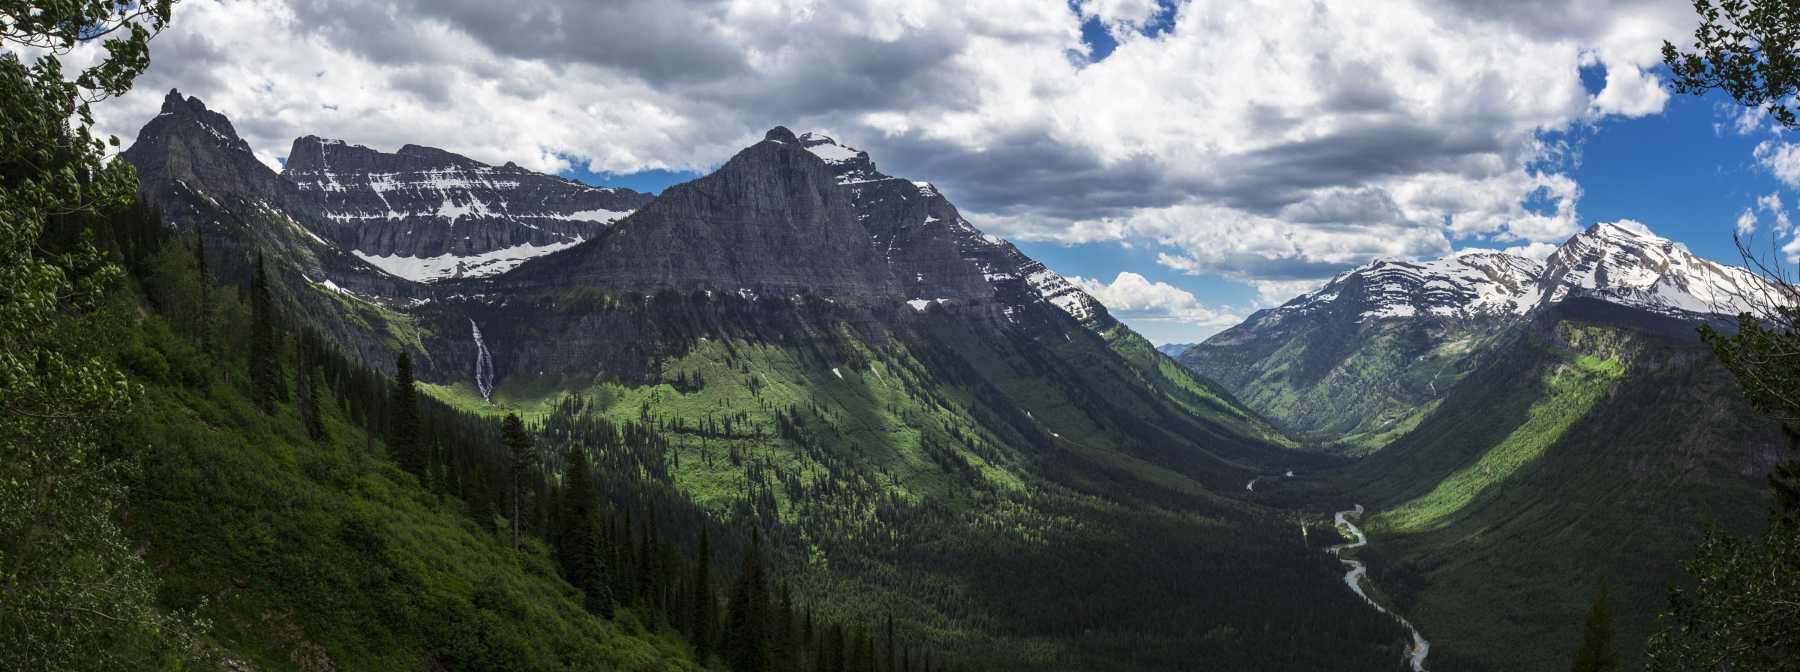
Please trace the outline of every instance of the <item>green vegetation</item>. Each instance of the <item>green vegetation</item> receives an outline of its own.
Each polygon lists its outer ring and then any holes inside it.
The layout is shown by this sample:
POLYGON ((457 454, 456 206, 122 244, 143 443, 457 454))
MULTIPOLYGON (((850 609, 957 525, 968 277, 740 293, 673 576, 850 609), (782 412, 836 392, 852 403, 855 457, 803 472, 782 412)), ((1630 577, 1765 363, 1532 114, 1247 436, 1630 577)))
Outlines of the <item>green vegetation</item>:
MULTIPOLYGON (((456 407, 491 417, 513 412, 540 424, 551 457, 592 441, 595 427, 641 427, 655 438, 636 448, 607 447, 595 454, 600 491, 642 487, 655 496, 658 519, 686 505, 759 535, 768 554, 767 575, 791 586, 794 598, 845 624, 845 647, 857 648, 858 625, 894 620, 895 637, 987 669, 1176 667, 1196 657, 1258 669, 1386 668, 1399 657, 1404 635, 1341 588, 1336 564, 1297 532, 1297 519, 1216 494, 1239 491, 1251 476, 1315 458, 1282 449, 1267 437, 1280 436, 1217 388, 1185 374, 1123 327, 1098 338, 1049 305, 1022 317, 1022 326, 997 328, 938 311, 871 317, 832 303, 661 295, 652 301, 594 301, 577 334, 559 333, 561 302, 513 300, 503 305, 435 304, 420 323, 446 325, 472 312, 497 357, 580 358, 593 368, 552 376, 508 375, 488 405, 464 382, 421 387, 456 407), (585 333, 613 333, 655 325, 630 346, 658 345, 646 364, 612 338, 584 341, 585 333), (1277 645, 1273 638, 1291 637, 1258 626, 1272 616, 1298 624, 1315 646, 1277 645), (1042 333, 1023 326, 1034 319, 1055 321, 1042 333)), ((466 343, 432 342, 440 362, 466 343)))
POLYGON ((1606 585, 1603 583, 1594 600, 1584 627, 1582 641, 1571 667, 1571 672, 1617 672, 1622 668, 1606 585))
POLYGON ((132 373, 145 381, 145 397, 120 434, 120 442, 156 448, 141 454, 141 477, 133 488, 131 532, 146 543, 163 584, 160 594, 169 606, 195 609, 212 623, 220 655, 266 670, 310 669, 327 660, 341 669, 413 669, 433 664, 459 669, 694 669, 680 636, 631 613, 609 622, 585 613, 579 596, 561 578, 541 542, 514 554, 506 537, 464 514, 462 502, 425 490, 414 476, 398 468, 332 401, 322 404, 326 441, 310 441, 295 408, 283 405, 265 419, 239 390, 214 373, 215 363, 153 318, 119 332, 130 336, 120 346, 142 354, 132 373))
MULTIPOLYGON (((97 250, 92 232, 82 233, 82 224, 108 216, 136 217, 128 207, 137 181, 131 166, 106 161, 108 147, 119 143, 94 137, 89 101, 124 93, 148 64, 147 41, 169 19, 169 3, 58 2, 45 5, 7 0, 0 7, 0 191, 0 668, 41 670, 178 668, 193 658, 192 639, 205 633, 205 624, 154 607, 155 578, 117 521, 131 462, 105 449, 101 439, 139 395, 102 351, 105 338, 86 321, 121 275, 119 267, 97 250), (66 81, 59 58, 86 39, 103 39, 107 54, 66 81), (31 65, 19 61, 20 46, 40 55, 31 65)), ((141 259, 134 239, 116 243, 141 259)))
POLYGON ((1287 486, 1292 501, 1362 502, 1375 512, 1365 527, 1372 543, 1358 555, 1369 564, 1371 581, 1432 641, 1432 667, 1477 670, 1557 669, 1573 660, 1588 602, 1604 576, 1610 587, 1623 669, 1640 669, 1657 612, 1686 552, 1701 536, 1692 521, 1714 520, 1734 530, 1752 529, 1762 517, 1758 467, 1782 442, 1774 427, 1753 417, 1722 370, 1691 342, 1648 329, 1584 318, 1578 305, 1547 312, 1466 379, 1432 414, 1387 448, 1329 477, 1316 491, 1303 483, 1287 486))
POLYGON ((1623 375, 1623 363, 1579 354, 1565 359, 1568 366, 1549 367, 1542 371, 1524 418, 1495 444, 1483 451, 1475 461, 1453 472, 1437 483, 1430 492, 1383 512, 1372 524, 1372 528, 1403 532, 1414 532, 1441 528, 1485 491, 1507 481, 1520 469, 1535 461, 1575 423, 1586 416, 1610 385, 1623 375))
POLYGON ((1800 32, 1794 29, 1800 22, 1800 6, 1789 0, 1696 0, 1694 5, 1701 22, 1694 32, 1693 52, 1683 52, 1665 40, 1662 51, 1664 62, 1673 74, 1672 86, 1679 93, 1702 94, 1721 89, 1745 107, 1762 108, 1778 123, 1790 127, 1800 125, 1795 95, 1800 94, 1800 32))
POLYGON ((1188 364, 1231 382, 1246 406, 1266 416, 1308 445, 1328 453, 1355 456, 1373 454, 1408 432, 1430 413, 1435 402, 1469 373, 1509 334, 1506 323, 1487 319, 1475 321, 1420 322, 1407 320, 1329 321, 1308 324, 1245 342, 1196 348, 1183 356, 1188 364))

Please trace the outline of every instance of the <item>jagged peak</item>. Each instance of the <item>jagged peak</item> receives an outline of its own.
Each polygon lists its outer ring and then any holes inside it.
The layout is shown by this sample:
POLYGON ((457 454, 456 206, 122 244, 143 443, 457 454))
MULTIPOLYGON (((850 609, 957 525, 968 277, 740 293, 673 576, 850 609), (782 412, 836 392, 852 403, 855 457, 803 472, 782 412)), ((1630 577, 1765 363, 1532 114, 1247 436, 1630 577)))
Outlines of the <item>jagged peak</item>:
POLYGON ((164 113, 171 113, 179 110, 190 109, 197 106, 200 109, 205 109, 203 104, 195 97, 190 104, 189 99, 183 97, 177 88, 171 88, 164 98, 160 111, 164 113))
POLYGON ((766 132, 764 138, 765 141, 773 141, 783 143, 798 144, 798 139, 793 132, 784 126, 778 125, 766 132))

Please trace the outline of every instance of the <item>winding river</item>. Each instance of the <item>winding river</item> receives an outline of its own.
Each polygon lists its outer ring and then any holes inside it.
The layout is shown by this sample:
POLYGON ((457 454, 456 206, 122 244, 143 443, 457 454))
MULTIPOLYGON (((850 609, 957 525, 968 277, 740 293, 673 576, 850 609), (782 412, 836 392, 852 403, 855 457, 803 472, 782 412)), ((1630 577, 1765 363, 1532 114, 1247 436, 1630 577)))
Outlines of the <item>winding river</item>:
POLYGON ((1413 625, 1404 618, 1389 611, 1368 597, 1360 583, 1367 573, 1367 568, 1361 561, 1341 557, 1341 550, 1358 548, 1367 545, 1366 535, 1351 521, 1351 517, 1360 517, 1364 512, 1363 505, 1357 504, 1353 510, 1340 511, 1335 514, 1334 521, 1339 529, 1348 531, 1353 540, 1349 542, 1332 546, 1326 549, 1328 553, 1338 557, 1349 569, 1343 578, 1350 589, 1381 613, 1390 615, 1406 628, 1413 640, 1407 652, 1411 668, 1414 672, 1425 672, 1425 661, 1431 646, 1413 625))

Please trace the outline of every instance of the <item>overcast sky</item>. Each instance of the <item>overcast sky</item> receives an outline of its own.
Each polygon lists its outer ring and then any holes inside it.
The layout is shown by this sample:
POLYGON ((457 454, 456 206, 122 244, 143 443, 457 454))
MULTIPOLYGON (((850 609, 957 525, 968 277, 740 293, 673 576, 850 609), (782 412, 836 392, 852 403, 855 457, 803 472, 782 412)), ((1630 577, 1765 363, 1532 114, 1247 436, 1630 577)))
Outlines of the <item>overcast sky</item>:
POLYGON ((658 0, 590 3, 574 0, 182 1, 169 30, 152 43, 153 66, 132 94, 98 109, 103 128, 129 141, 172 86, 227 115, 264 161, 277 166, 295 137, 311 133, 390 150, 408 142, 585 178, 654 186, 707 171, 775 125, 821 130, 869 152, 885 172, 934 182, 982 229, 1010 238, 1079 282, 1156 341, 1196 340, 1347 268, 1381 256, 1432 257, 1473 245, 1540 253, 1592 222, 1631 217, 1721 259, 1735 227, 1788 242, 1786 211, 1800 185, 1800 151, 1761 120, 1709 99, 1675 99, 1663 88, 1658 49, 1665 38, 1685 44, 1694 22, 1689 2, 1416 1, 894 0, 658 0))

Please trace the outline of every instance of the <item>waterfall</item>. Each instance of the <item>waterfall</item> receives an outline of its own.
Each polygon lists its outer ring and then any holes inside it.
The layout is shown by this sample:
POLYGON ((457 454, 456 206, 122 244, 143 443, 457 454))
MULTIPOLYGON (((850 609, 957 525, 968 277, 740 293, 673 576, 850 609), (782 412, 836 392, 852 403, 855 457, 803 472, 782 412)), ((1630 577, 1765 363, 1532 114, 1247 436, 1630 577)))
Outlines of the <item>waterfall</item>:
POLYGON ((471 319, 470 321, 477 350, 477 355, 475 371, 475 383, 484 400, 491 402, 493 374, 493 364, 491 355, 483 340, 479 326, 471 319))

